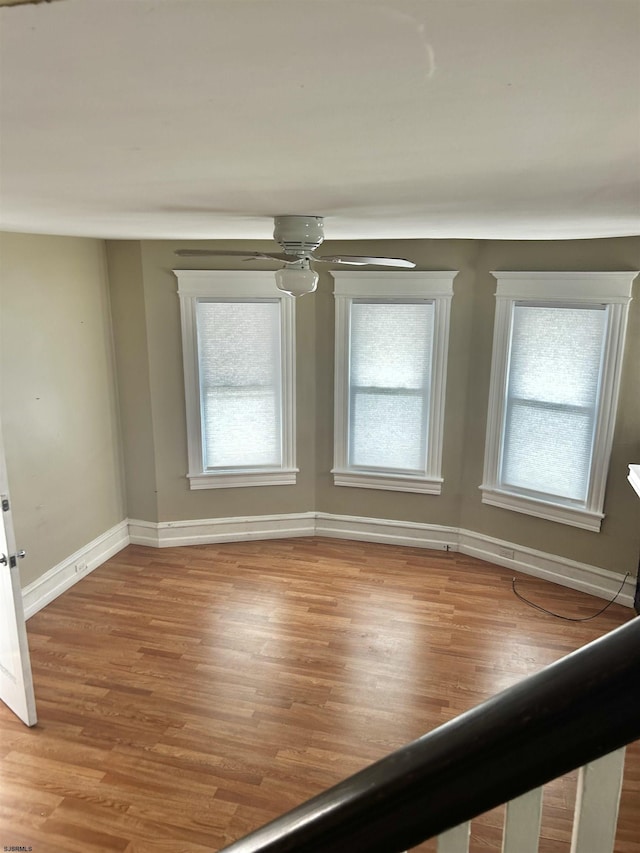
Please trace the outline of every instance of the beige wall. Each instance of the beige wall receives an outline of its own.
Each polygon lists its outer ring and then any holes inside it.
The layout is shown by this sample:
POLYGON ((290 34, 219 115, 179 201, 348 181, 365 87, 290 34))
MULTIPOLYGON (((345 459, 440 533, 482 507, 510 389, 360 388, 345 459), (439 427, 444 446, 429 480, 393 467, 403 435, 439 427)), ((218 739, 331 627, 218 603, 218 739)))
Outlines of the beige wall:
MULTIPOLYGON (((176 278, 172 270, 178 268, 215 268, 214 262, 188 263, 173 254, 178 243, 149 241, 140 244, 141 266, 135 255, 135 244, 108 244, 110 268, 119 272, 112 282, 115 336, 118 349, 126 348, 121 372, 135 372, 140 393, 123 398, 128 386, 121 377, 123 429, 126 449, 132 432, 140 444, 145 431, 154 456, 153 473, 146 461, 127 477, 135 482, 136 500, 129 505, 129 517, 151 521, 161 521, 275 514, 314 510, 315 374, 315 339, 313 298, 302 299, 296 306, 297 354, 297 463, 300 468, 297 484, 289 486, 190 491, 187 478, 187 445, 179 303, 176 278), (137 333, 144 337, 148 368, 148 378, 144 373, 137 333), (134 349, 136 353, 133 366, 126 355, 134 349), (140 315, 142 292, 144 300, 144 322, 140 315), (150 505, 155 490, 157 506, 150 505), (131 313, 139 318, 131 323, 131 313)), ((218 268, 232 268, 227 259, 218 259, 218 268)), ((133 481, 129 493, 134 493, 133 481)))
MULTIPOLYGON (((189 491, 185 475, 187 458, 179 310, 173 268, 242 268, 242 262, 230 263, 228 258, 178 260, 173 250, 185 242, 143 241, 136 283, 124 296, 139 314, 140 287, 144 294, 145 329, 140 321, 130 326, 129 335, 134 337, 137 329, 146 335, 150 396, 140 395, 124 423, 125 437, 135 423, 141 424, 151 410, 155 471, 145 476, 145 490, 157 489, 157 515, 142 517, 154 521, 285 513, 313 510, 363 517, 395 519, 461 527, 619 572, 636 571, 640 542, 637 499, 626 481, 626 464, 640 458, 640 411, 636 387, 640 362, 640 301, 632 302, 623 384, 602 532, 597 534, 484 505, 480 497, 492 340, 495 282, 490 269, 626 270, 640 268, 640 241, 637 237, 605 240, 544 242, 426 241, 382 241, 326 243, 327 252, 403 255, 416 260, 419 269, 459 269, 455 282, 451 323, 443 459, 444 486, 441 497, 334 486, 330 472, 333 456, 333 279, 323 272, 317 293, 297 301, 298 482, 296 486, 189 491)), ((238 242, 215 243, 215 248, 239 248, 238 242)), ((267 250, 271 244, 254 242, 249 248, 267 250)), ((116 326, 116 341, 122 340, 116 326)))
POLYGON ((121 456, 104 246, 103 241, 61 237, 3 234, 0 238, 0 335, 1 417, 18 546, 28 552, 21 564, 21 582, 26 585, 125 518, 121 456))
MULTIPOLYGON (((2 419, 20 545, 30 552, 22 567, 25 585, 126 516, 152 522, 311 511, 422 522, 464 528, 619 572, 636 571, 640 541, 637 499, 626 480, 626 464, 640 460, 640 302, 639 281, 631 308, 621 398, 602 531, 599 535, 481 504, 480 495, 493 325, 495 281, 490 269, 640 269, 640 238, 567 242, 385 241, 326 243, 327 252, 404 255, 416 260, 419 269, 459 269, 454 283, 446 403, 442 496, 335 487, 330 474, 333 455, 333 279, 323 272, 317 294, 296 301, 298 481, 294 486, 189 491, 186 475, 187 453, 179 306, 174 268, 242 268, 242 262, 177 259, 173 250, 184 243, 165 241, 109 241, 105 257, 101 241, 21 235, 2 235, 2 419), (112 359, 111 322, 116 354, 116 369, 112 359), (123 439, 119 451, 118 408, 123 439)), ((216 248, 238 248, 238 242, 216 243, 216 248)), ((272 244, 255 242, 252 249, 267 249, 272 244)))
POLYGON ((107 244, 107 259, 120 411, 122 431, 127 513, 129 517, 155 521, 158 516, 155 466, 156 462, 151 394, 149 377, 150 373, 143 280, 141 247, 138 241, 112 241, 107 244))
POLYGON ((454 282, 454 297, 452 301, 443 449, 443 468, 445 480, 440 496, 334 486, 330 471, 333 465, 333 429, 334 333, 333 280, 329 274, 324 275, 317 303, 318 412, 317 483, 316 497, 318 511, 347 515, 404 520, 456 526, 460 507, 460 486, 462 475, 462 454, 466 413, 466 399, 468 363, 468 339, 471 327, 471 298, 474 288, 475 266, 478 244, 473 241, 435 241, 390 241, 329 243, 327 253, 363 254, 380 256, 407 257, 416 262, 418 269, 435 270, 460 270, 454 282))
POLYGON ((473 416, 467 419, 465 435, 465 474, 462 486, 463 499, 460 525, 465 528, 579 561, 621 572, 636 574, 640 549, 640 508, 637 497, 627 481, 628 464, 640 458, 640 277, 635 281, 629 317, 620 400, 604 509, 606 516, 598 534, 482 504, 477 487, 481 483, 492 343, 495 281, 489 270, 640 270, 640 238, 622 238, 601 240, 544 242, 490 242, 483 244, 479 255, 473 311, 474 315, 473 336, 470 342, 471 364, 469 375, 468 404, 473 416))

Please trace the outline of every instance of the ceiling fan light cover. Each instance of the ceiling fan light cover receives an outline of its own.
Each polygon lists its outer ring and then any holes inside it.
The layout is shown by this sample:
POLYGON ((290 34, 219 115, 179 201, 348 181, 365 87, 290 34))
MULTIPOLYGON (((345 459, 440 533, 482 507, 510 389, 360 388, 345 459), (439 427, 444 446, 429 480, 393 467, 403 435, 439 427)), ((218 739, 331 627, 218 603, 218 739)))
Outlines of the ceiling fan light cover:
POLYGON ((316 291, 319 278, 318 273, 311 269, 302 269, 289 267, 283 269, 277 270, 275 274, 276 286, 282 291, 293 297, 298 297, 316 291))

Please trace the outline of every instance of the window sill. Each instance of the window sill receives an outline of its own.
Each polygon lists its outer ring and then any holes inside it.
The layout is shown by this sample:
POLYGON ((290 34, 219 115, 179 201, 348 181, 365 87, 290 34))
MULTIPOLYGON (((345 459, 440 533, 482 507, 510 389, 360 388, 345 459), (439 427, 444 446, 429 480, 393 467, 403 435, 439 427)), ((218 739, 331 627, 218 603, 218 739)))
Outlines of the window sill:
POLYGON ((428 478, 408 475, 392 474, 378 474, 345 470, 333 469, 334 485, 340 486, 408 492, 437 495, 441 494, 443 478, 428 478))
POLYGON ((526 514, 543 519, 565 524, 594 532, 599 532, 604 514, 584 509, 576 508, 552 502, 526 497, 503 491, 499 489, 481 486, 482 494, 482 503, 526 514))
POLYGON ((238 472, 204 473, 194 474, 187 474, 190 490, 225 488, 250 487, 282 485, 292 485, 296 483, 296 476, 299 469, 294 469, 261 470, 238 472))

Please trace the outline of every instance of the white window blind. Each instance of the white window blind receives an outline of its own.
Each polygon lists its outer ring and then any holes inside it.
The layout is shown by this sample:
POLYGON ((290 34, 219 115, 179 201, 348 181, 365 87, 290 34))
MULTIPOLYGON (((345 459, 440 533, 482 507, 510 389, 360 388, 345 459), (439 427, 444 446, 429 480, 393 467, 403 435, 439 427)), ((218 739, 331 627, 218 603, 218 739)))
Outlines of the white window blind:
POLYGON ((245 301, 200 301, 197 305, 197 330, 203 440, 204 469, 268 466, 279 466, 282 460, 281 439, 281 419, 280 310, 278 301, 249 302, 245 301))
POLYGON ((606 483, 615 423, 628 311, 635 272, 529 272, 509 271, 492 273, 498 281, 482 492, 483 503, 594 531, 599 531, 602 523, 606 483))
POLYGON ((603 306, 573 307, 514 304, 512 335, 508 382, 501 481, 505 485, 583 503, 587 499, 606 326, 606 310, 603 306))
POLYGON ((349 435, 349 465, 370 468, 392 469, 417 473, 425 469, 428 423, 428 414, 433 338, 434 304, 426 302, 399 303, 353 301, 351 308, 349 435))

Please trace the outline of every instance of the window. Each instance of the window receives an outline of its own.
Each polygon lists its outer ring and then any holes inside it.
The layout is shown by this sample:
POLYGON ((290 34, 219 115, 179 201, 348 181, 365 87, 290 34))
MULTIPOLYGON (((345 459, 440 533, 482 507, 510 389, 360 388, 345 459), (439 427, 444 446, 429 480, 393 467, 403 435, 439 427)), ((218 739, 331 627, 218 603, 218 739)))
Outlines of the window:
POLYGON ((634 273, 528 273, 498 272, 493 355, 482 493, 485 503, 596 531, 600 530, 607 472, 613 436, 627 314, 634 273))
POLYGON ((174 272, 178 278, 182 323, 189 465, 188 476, 191 489, 287 484, 295 484, 294 301, 276 288, 273 272, 179 270, 174 272))
POLYGON ((335 272, 336 285, 335 454, 333 473, 335 485, 438 494, 442 491, 441 462, 449 319, 454 272, 335 272))

